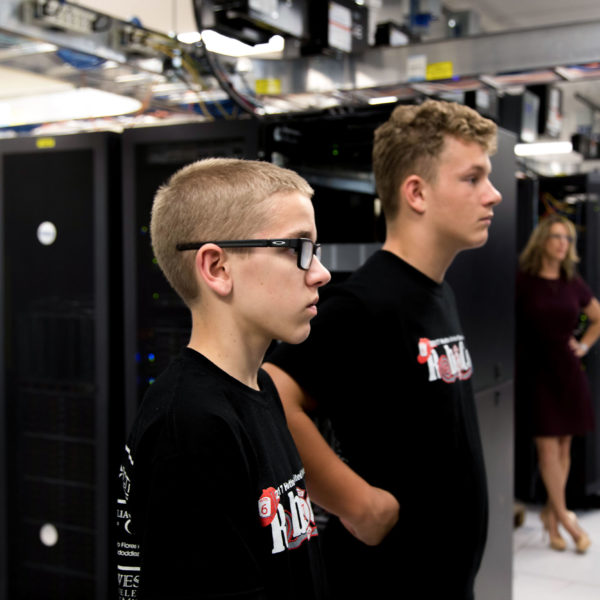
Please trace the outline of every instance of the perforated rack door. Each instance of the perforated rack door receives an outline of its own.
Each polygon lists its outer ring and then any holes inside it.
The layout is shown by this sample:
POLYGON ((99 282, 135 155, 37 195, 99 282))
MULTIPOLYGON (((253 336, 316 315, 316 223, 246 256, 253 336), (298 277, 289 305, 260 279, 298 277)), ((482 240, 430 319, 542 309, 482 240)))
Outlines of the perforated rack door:
POLYGON ((112 332, 120 321, 114 295, 119 297, 120 267, 113 268, 111 227, 120 240, 119 222, 111 216, 109 199, 119 207, 119 198, 109 193, 113 175, 109 162, 119 158, 113 135, 97 133, 46 138, 26 138, 0 141, 0 187, 2 218, 0 251, 2 255, 2 381, 0 400, 4 466, 0 506, 5 514, 8 530, 0 537, 3 578, 8 598, 55 600, 107 598, 111 586, 109 536, 111 529, 110 490, 116 471, 111 465, 113 418, 124 411, 115 405, 123 396, 116 392, 119 345, 114 348, 112 332))

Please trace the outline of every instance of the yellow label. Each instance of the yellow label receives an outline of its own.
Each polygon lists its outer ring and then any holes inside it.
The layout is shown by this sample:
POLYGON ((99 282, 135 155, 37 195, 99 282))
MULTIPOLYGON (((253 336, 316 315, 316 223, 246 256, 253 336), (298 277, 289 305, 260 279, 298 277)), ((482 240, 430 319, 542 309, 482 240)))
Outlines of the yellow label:
POLYGON ((42 149, 53 148, 56 146, 56 142, 54 138, 51 138, 44 137, 36 139, 36 147, 42 149))
POLYGON ((256 93, 262 95, 279 95, 281 92, 281 80, 274 78, 269 78, 265 79, 256 79, 255 84, 256 93))
POLYGON ((426 70, 426 79, 431 80, 450 79, 453 75, 453 63, 449 61, 441 62, 428 64, 426 70))

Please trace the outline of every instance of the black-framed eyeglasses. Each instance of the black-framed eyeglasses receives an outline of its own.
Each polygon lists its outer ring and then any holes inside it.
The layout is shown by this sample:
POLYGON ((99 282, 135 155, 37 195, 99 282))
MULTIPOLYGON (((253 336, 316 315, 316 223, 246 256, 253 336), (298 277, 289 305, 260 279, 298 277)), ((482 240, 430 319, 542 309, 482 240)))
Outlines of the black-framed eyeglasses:
POLYGON ((549 239, 564 239, 569 243, 573 243, 574 240, 572 236, 570 235, 558 233, 549 233, 548 236, 549 239))
POLYGON ((321 256, 321 244, 313 241, 307 238, 284 238, 282 239, 258 239, 236 240, 214 241, 183 243, 175 245, 178 251, 196 250, 205 245, 211 243, 224 248, 245 248, 260 247, 291 248, 295 250, 297 254, 297 267, 303 270, 308 270, 311 266, 314 255, 320 260, 321 256))

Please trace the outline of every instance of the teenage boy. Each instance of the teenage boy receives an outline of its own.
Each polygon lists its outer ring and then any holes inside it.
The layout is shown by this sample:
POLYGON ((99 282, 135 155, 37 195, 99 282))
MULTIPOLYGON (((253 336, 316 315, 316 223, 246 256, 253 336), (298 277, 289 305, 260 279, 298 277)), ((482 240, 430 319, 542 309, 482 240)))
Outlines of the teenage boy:
POLYGON ((120 598, 146 599, 231 598, 276 599, 314 599, 326 597, 314 516, 306 489, 303 466, 287 427, 279 397, 268 375, 258 369, 273 338, 296 344, 308 336, 311 320, 317 312, 318 289, 331 278, 320 262, 310 187, 297 173, 264 162, 214 158, 199 161, 181 169, 155 195, 151 219, 152 246, 160 268, 191 311, 192 325, 190 343, 148 390, 127 443, 120 474, 117 557, 120 598))
POLYGON ((399 106, 375 133, 373 155, 374 175, 388 226, 384 246, 344 283, 330 287, 307 341, 295 348, 282 343, 269 358, 267 368, 280 392, 291 430, 306 467, 309 489, 314 501, 341 519, 332 518, 322 536, 326 567, 335 598, 357 597, 444 600, 473 598, 473 582, 481 560, 487 529, 487 489, 476 412, 471 384, 472 362, 458 317, 453 293, 443 276, 459 251, 484 245, 496 206, 502 198, 488 179, 491 169, 489 156, 496 148, 496 125, 465 106, 429 100, 418 106, 399 106), (331 421, 343 461, 328 447, 309 417, 317 409, 331 421))

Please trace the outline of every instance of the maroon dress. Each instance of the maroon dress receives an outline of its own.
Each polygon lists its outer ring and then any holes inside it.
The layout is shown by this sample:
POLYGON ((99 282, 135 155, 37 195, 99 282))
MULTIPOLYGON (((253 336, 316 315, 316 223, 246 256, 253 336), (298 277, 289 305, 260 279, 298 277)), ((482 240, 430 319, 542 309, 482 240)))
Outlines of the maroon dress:
POLYGON ((516 362, 515 385, 517 409, 528 420, 533 436, 551 436, 584 434, 593 429, 593 412, 589 384, 580 358, 576 357, 568 344, 578 323, 582 308, 588 305, 593 296, 591 290, 581 278, 551 280, 522 273, 517 275, 516 324, 516 362))

